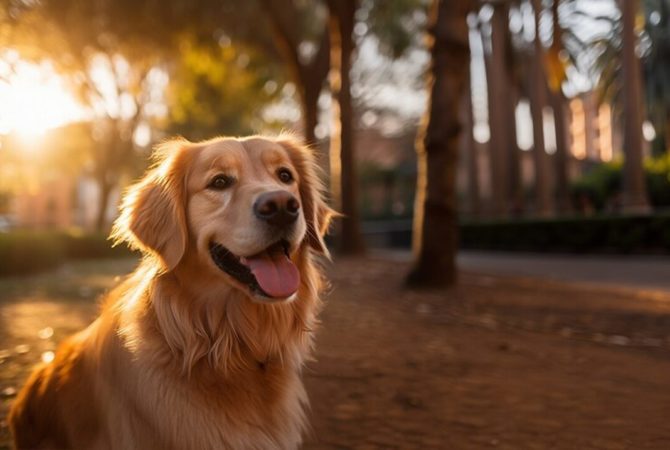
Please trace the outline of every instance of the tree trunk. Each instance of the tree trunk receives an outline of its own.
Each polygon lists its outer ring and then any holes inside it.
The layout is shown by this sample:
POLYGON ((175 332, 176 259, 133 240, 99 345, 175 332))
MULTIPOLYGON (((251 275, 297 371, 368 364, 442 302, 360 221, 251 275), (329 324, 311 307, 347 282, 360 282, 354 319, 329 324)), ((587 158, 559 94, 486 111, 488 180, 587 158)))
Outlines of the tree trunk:
POLYGON ((275 43, 287 64, 291 76, 297 87, 301 104, 304 140, 308 145, 316 145, 315 128, 318 123, 318 100, 323 84, 328 73, 330 49, 329 42, 329 32, 326 31, 322 34, 317 52, 311 61, 305 63, 301 59, 299 54, 300 38, 295 32, 299 25, 296 21, 298 15, 292 2, 280 0, 262 0, 263 8, 273 28, 275 43))
POLYGON ((556 182, 557 211, 562 214, 566 214, 572 211, 569 188, 569 179, 568 168, 569 158, 568 154, 566 114, 565 107, 565 99, 561 90, 551 93, 552 108, 554 116, 556 140, 555 166, 556 182))
POLYGON ((533 62, 533 71, 531 85, 531 112, 533 124, 533 149, 535 176, 535 213, 539 216, 549 216, 551 212, 551 194, 549 186, 547 153, 545 148, 543 124, 543 111, 546 104, 547 87, 544 66, 544 51, 539 34, 539 24, 541 12, 541 0, 532 0, 535 17, 535 32, 533 62))
POLYGON ((341 252, 347 254, 363 253, 364 249, 363 239, 360 232, 359 211, 357 199, 358 182, 354 151, 352 103, 350 88, 350 78, 351 60, 354 48, 353 33, 356 0, 330 0, 328 4, 330 9, 329 24, 331 48, 330 73, 329 79, 333 100, 333 123, 330 144, 331 187, 335 205, 343 215, 341 222, 339 245, 341 252))
POLYGON ((638 9, 638 1, 634 0, 619 1, 622 8, 623 34, 622 39, 623 43, 622 68, 623 76, 624 112, 624 159, 622 208, 625 213, 648 213, 650 209, 646 190, 645 179, 642 160, 643 156, 642 146, 643 142, 642 133, 642 111, 641 98, 642 94, 641 81, 641 69, 640 62, 635 52, 636 41, 635 28, 635 20, 638 9))
POLYGON ((474 139, 473 132, 474 120, 473 116, 472 95, 469 65, 468 66, 465 83, 464 94, 462 97, 462 121, 464 125, 464 133, 463 138, 465 145, 465 152, 467 176, 468 203, 469 201, 468 213, 475 218, 479 217, 481 213, 480 206, 479 173, 478 167, 479 161, 477 144, 474 139))
POLYGON ((106 173, 104 173, 100 176, 96 177, 96 182, 97 182, 100 195, 99 197, 98 208, 96 214, 94 226, 95 226, 95 231, 102 233, 107 232, 107 219, 106 214, 109 204, 109 198, 113 188, 112 184, 107 181, 106 173))
POLYGON ((655 128, 656 136, 652 144, 652 157, 664 157, 670 150, 670 105, 667 109, 664 107, 658 111, 658 115, 655 119, 651 119, 655 128))
MULTIPOLYGON (((569 189, 568 159, 568 132, 566 120, 566 103, 562 88, 562 84, 563 74, 557 72, 552 74, 553 80, 549 85, 549 93, 551 106, 554 118, 554 128, 556 140, 556 152, 554 156, 554 163, 556 187, 556 209, 559 214, 565 214, 572 211, 569 189)), ((552 5, 552 20, 553 38, 552 47, 550 50, 552 56, 557 58, 563 46, 562 30, 560 25, 559 16, 559 12, 560 0, 553 0, 552 5)))
POLYGON ((415 258, 415 263, 407 279, 408 284, 412 286, 436 287, 452 285, 457 279, 455 260, 458 239, 456 176, 456 163, 462 128, 459 118, 459 107, 466 80, 470 59, 466 17, 471 8, 468 1, 435 0, 432 6, 429 25, 432 58, 428 84, 430 95, 429 105, 422 124, 422 131, 417 140, 418 176, 413 235, 415 258))
POLYGON ((504 217, 510 212, 509 199, 509 185, 508 180, 509 170, 508 163, 509 125, 508 110, 509 100, 508 96, 509 84, 506 79, 507 73, 505 62, 505 30, 508 26, 508 16, 506 4, 494 3, 491 21, 491 53, 485 60, 487 67, 488 103, 490 135, 489 148, 492 204, 491 211, 494 217, 504 217))
POLYGON ((306 89, 304 94, 301 98, 302 104, 301 106, 302 110, 302 119, 304 131, 303 131, 305 143, 309 145, 315 145, 317 141, 315 133, 315 129, 318 123, 318 104, 319 92, 311 91, 306 89))
MULTIPOLYGON (((506 47, 505 60, 506 82, 507 83, 506 116, 508 136, 508 165, 509 171, 508 178, 508 182, 510 213, 515 216, 523 214, 524 208, 524 198, 520 160, 521 152, 518 143, 516 124, 516 110, 519 99, 519 85, 516 70, 517 59, 515 60, 512 38, 508 23, 506 23, 505 32, 505 41, 506 47)), ((507 10, 509 14, 509 6, 507 10)))
POLYGON ((318 123, 318 115, 319 111, 318 102, 324 82, 328 74, 330 64, 329 60, 330 56, 330 42, 329 31, 325 31, 320 41, 320 46, 317 53, 309 64, 298 66, 302 106, 303 117, 304 137, 306 143, 310 145, 317 145, 317 140, 315 133, 315 129, 318 123))

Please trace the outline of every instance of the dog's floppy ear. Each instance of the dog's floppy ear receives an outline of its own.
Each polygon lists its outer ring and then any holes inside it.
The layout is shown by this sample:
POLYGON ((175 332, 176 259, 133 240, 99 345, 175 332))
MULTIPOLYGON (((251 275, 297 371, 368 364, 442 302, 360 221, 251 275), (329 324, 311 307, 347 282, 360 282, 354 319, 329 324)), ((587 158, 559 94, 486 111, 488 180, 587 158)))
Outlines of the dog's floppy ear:
POLYGON ((323 239, 328 229, 331 219, 339 214, 329 207, 323 199, 323 187, 318 175, 318 170, 311 150, 291 136, 282 135, 276 141, 285 148, 289 155, 293 164, 299 175, 299 188, 302 205, 307 224, 307 234, 306 238, 308 245, 318 252, 330 257, 329 252, 323 239))
POLYGON ((146 255, 157 256, 166 271, 174 269, 182 258, 186 250, 188 235, 185 208, 185 190, 186 164, 188 141, 182 140, 175 140, 160 144, 154 153, 155 164, 138 183, 130 187, 124 196, 120 215, 114 224, 111 236, 115 244, 126 241, 131 248, 140 250, 146 255))

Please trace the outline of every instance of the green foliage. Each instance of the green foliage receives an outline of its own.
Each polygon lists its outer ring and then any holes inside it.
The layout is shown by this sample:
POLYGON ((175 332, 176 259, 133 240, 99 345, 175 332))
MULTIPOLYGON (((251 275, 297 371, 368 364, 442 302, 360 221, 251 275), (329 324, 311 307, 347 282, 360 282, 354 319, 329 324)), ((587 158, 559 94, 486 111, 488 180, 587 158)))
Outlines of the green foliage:
POLYGON ((8 233, 0 233, 0 276, 35 273, 54 268, 68 259, 84 259, 129 257, 134 254, 124 246, 111 248, 111 243, 103 234, 78 234, 58 232, 47 232, 16 231, 8 233))
POLYGON ((417 12, 426 12, 429 2, 425 0, 390 0, 386 1, 362 1, 361 10, 367 12, 369 29, 379 40, 381 49, 395 58, 400 57, 410 46, 418 44, 417 40, 422 37, 421 29, 425 16, 417 12))
POLYGON ((231 135, 247 134, 257 131, 258 125, 264 123, 261 113, 262 108, 278 97, 279 89, 276 79, 281 79, 272 65, 250 49, 239 45, 213 45, 199 44, 189 39, 184 39, 180 47, 181 58, 177 62, 172 74, 168 91, 169 115, 167 128, 170 133, 182 134, 191 139, 203 139, 224 133, 231 135))
POLYGON ((463 223, 460 229, 461 244, 463 248, 514 251, 617 253, 670 253, 670 214, 651 216, 604 216, 584 218, 580 217, 549 220, 520 220, 493 222, 463 223))
POLYGON ((650 159, 645 162, 645 168, 647 187, 652 205, 656 207, 665 207, 670 206, 670 154, 666 153, 665 155, 656 158, 650 159))
MULTIPOLYGON (((578 207, 584 199, 588 199, 591 205, 598 211, 607 210, 615 210, 622 188, 622 162, 612 162, 596 166, 583 176, 573 182, 571 186, 571 194, 574 202, 578 207)), ((660 157, 646 159, 644 165, 646 184, 651 204, 656 208, 670 207, 670 154, 666 154, 660 157)))
POLYGON ((604 209, 609 201, 621 192, 622 182, 622 165, 619 161, 597 165, 583 176, 574 181, 571 186, 571 195, 575 204, 579 206, 583 199, 587 199, 594 208, 598 210, 604 209))

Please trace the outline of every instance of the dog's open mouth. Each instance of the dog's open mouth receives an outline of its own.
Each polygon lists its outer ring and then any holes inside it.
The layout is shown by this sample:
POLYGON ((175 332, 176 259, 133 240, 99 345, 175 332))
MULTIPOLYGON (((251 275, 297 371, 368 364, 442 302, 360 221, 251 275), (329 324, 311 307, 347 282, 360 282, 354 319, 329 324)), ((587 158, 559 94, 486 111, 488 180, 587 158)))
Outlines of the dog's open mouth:
POLYGON ((220 269, 256 293, 271 298, 288 298, 297 291, 300 283, 300 273, 289 257, 289 243, 283 240, 272 245, 256 255, 244 257, 239 257, 220 244, 216 243, 210 243, 210 253, 213 261, 220 269))

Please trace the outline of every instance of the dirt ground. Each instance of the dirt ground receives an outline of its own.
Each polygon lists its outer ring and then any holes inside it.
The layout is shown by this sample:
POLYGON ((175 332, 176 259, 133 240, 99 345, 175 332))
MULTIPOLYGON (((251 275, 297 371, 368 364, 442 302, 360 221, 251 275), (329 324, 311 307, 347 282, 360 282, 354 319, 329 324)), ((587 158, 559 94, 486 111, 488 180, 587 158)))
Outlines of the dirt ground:
MULTIPOLYGON (((306 367, 305 378, 311 400, 312 430, 304 449, 632 449, 670 449, 670 294, 597 288, 553 282, 462 274, 459 286, 446 292, 411 292, 401 287, 407 264, 376 259, 339 259, 329 268, 333 286, 323 313, 317 340, 317 360, 306 367)), ((0 281, 0 392, 3 415, 32 364, 49 353, 60 339, 89 322, 96 311, 94 298, 133 266, 128 261, 80 264, 38 277, 0 281)), ((8 446, 6 425, 0 422, 0 449, 8 446)))

